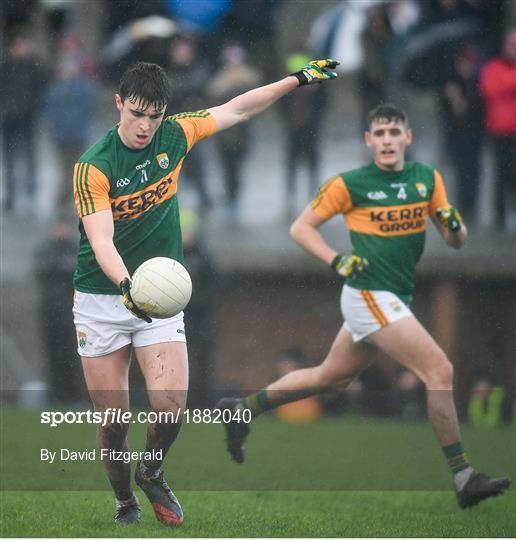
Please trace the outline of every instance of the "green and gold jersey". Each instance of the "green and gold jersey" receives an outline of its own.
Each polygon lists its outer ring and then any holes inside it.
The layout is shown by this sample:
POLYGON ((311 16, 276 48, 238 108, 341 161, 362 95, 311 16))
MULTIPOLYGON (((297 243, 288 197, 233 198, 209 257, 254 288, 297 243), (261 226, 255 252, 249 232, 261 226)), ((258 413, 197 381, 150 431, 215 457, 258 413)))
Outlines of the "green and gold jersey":
POLYGON ((407 162, 401 172, 387 172, 379 169, 374 162, 366 166, 334 176, 321 187, 317 196, 311 203, 311 208, 322 218, 326 220, 337 214, 342 214, 350 233, 354 254, 366 258, 370 264, 357 278, 348 280, 347 284, 353 288, 389 291, 397 295, 406 303, 410 303, 414 284, 415 267, 423 253, 428 217, 434 215, 437 208, 447 206, 447 197, 442 179, 438 171, 422 163, 407 162))
MULTIPOLYGON (((131 275, 141 263, 152 257, 165 256, 183 262, 183 255, 177 195, 179 173, 185 156, 195 143, 214 134, 216 130, 215 120, 206 110, 193 113, 183 113, 168 117, 161 124, 149 145, 141 150, 132 150, 125 146, 120 139, 116 126, 109 130, 104 137, 83 154, 74 168, 74 194, 76 207, 80 218, 102 210, 111 210, 114 221, 114 244, 131 275)), ((81 220, 79 228, 81 234, 77 268, 74 275, 74 287, 81 292, 103 294, 119 294, 118 289, 103 272, 97 262, 81 220)))

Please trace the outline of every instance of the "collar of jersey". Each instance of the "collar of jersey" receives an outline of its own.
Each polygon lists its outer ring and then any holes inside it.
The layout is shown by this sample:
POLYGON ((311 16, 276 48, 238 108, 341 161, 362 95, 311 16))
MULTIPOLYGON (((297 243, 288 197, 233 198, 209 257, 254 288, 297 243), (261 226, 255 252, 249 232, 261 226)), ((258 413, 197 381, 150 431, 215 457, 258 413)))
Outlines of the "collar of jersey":
POLYGON ((372 168, 377 172, 378 172, 386 176, 394 177, 399 176, 406 172, 411 167, 411 163, 406 161, 405 161, 403 169, 399 171, 388 171, 380 168, 373 160, 371 163, 372 168))

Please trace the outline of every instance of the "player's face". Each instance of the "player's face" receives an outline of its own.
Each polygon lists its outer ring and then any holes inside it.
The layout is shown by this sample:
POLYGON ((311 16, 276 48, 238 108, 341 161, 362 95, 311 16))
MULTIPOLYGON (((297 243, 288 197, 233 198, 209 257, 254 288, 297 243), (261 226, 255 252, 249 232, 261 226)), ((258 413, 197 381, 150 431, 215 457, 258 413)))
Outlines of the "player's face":
POLYGON ((405 126, 402 122, 394 121, 383 121, 379 120, 373 122, 370 129, 365 135, 365 142, 372 152, 374 161, 380 169, 391 171, 399 171, 403 169, 404 164, 406 147, 412 142, 412 131, 405 126))
POLYGON ((132 150, 140 150, 146 147, 150 143, 164 116, 165 108, 158 110, 153 105, 143 106, 139 100, 133 102, 128 99, 122 101, 118 93, 115 97, 115 102, 120 114, 120 120, 118 132, 123 143, 132 150))

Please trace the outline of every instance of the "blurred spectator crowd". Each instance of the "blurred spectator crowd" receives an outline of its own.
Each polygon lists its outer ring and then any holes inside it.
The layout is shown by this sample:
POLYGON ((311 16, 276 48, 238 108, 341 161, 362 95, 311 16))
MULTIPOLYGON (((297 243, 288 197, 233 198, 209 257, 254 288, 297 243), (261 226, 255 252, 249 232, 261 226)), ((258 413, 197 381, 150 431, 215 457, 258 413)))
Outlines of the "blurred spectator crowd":
MULTIPOLYGON (((199 0, 191 3, 178 0, 96 0, 89 9, 99 11, 98 43, 88 49, 80 42, 85 33, 76 12, 81 3, 43 0, 9 0, 3 3, 3 33, 1 123, 3 151, 2 207, 6 213, 25 209, 20 201, 33 199, 39 183, 35 149, 40 121, 45 121, 57 152, 60 181, 56 207, 60 216, 72 216, 71 178, 74 162, 92 141, 100 89, 105 85, 115 88, 122 71, 136 60, 156 61, 167 69, 174 89, 169 113, 193 110, 224 101, 237 94, 299 68, 309 57, 334 57, 342 60, 341 77, 354 77, 363 124, 368 110, 381 102, 393 101, 408 107, 405 87, 433 92, 441 129, 442 152, 454 174, 458 197, 457 204, 471 225, 477 216, 480 180, 485 173, 493 183, 493 212, 497 229, 514 228, 516 217, 516 16, 509 0, 348 0, 322 3, 308 33, 290 41, 283 55, 278 55, 279 11, 300 5, 292 0, 199 0), (35 48, 34 24, 38 15, 46 35, 45 55, 35 48), (494 170, 482 171, 483 148, 490 148, 494 170)), ((320 128, 327 112, 327 89, 307 89, 289 95, 281 109, 286 141, 283 166, 285 181, 285 213, 291 217, 298 168, 306 166, 311 194, 319 186, 320 128)), ((216 140, 225 186, 225 213, 229 221, 237 222, 245 162, 250 148, 248 125, 222 133, 216 140)), ((183 175, 195 189, 202 214, 214 205, 208 184, 209 169, 206 151, 201 144, 186 161, 183 175)))
MULTIPOLYGON (((169 73, 173 91, 168 113, 195 110, 223 102, 240 93, 299 69, 311 58, 336 58, 342 61, 339 76, 356 82, 354 99, 363 125, 356 127, 357 138, 365 128, 366 112, 381 102, 392 101, 413 110, 415 104, 407 102, 406 88, 432 94, 441 132, 442 154, 454 176, 459 207, 469 225, 478 225, 480 186, 484 175, 492 182, 494 226, 497 230, 516 230, 516 11, 513 0, 363 0, 323 1, 307 32, 290 32, 293 37, 283 49, 278 45, 281 34, 278 13, 303 7, 303 0, 96 0, 90 3, 61 0, 4 0, 1 5, 2 35, 0 122, 2 149, 0 196, 3 216, 23 215, 34 201, 41 186, 36 142, 41 133, 49 133, 56 152, 58 187, 55 204, 57 221, 39 258, 38 278, 55 284, 59 291, 46 287, 45 312, 54 309, 58 319, 64 306, 51 303, 71 296, 69 275, 73 272, 75 246, 70 222, 76 221, 72 192, 73 165, 98 134, 95 129, 103 87, 115 90, 121 73, 133 62, 141 60, 160 63, 169 73), (85 5, 99 13, 94 47, 83 42, 89 30, 82 28, 78 10, 85 5), (42 38, 35 30, 37 20, 43 29, 45 49, 41 49, 42 38), (485 170, 482 159, 488 152, 493 170, 485 170)), ((320 185, 321 133, 324 122, 331 119, 329 88, 306 87, 285 97, 278 115, 286 142, 278 168, 284 173, 284 215, 293 217, 301 169, 307 173, 310 194, 320 185)), ((195 147, 183 165, 183 189, 193 186, 197 213, 189 220, 195 222, 217 204, 223 204, 225 220, 234 225, 242 219, 240 203, 246 171, 244 166, 251 150, 250 126, 244 123, 213 138, 224 182, 224 201, 216 201, 210 189, 210 158, 203 143, 195 147)), ((76 393, 70 372, 62 368, 73 358, 73 329, 52 324, 45 331, 51 363, 52 384, 64 401, 76 393), (67 343, 64 351, 55 343, 67 343)), ((203 340, 192 344, 193 356, 199 355, 193 386, 200 397, 208 394, 206 374, 210 372, 209 324, 196 315, 203 340)), ((424 408, 420 390, 409 374, 396 374, 396 388, 403 390, 408 402, 392 403, 394 413, 419 416, 424 408)), ((357 394, 371 388, 370 396, 383 396, 380 382, 367 378, 360 381, 357 394)), ((186 248, 205 265, 208 258, 196 240, 186 248)), ((375 399, 363 402, 377 415, 375 399)))

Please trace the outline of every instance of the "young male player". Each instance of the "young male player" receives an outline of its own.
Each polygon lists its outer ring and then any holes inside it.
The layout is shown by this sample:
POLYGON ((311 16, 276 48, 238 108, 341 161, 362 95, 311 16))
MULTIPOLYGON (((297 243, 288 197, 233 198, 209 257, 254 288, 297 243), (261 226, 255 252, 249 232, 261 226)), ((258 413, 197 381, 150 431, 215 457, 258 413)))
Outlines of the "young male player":
MULTIPOLYGON (((370 112, 365 141, 372 154, 373 161, 366 166, 334 176, 321 187, 317 196, 291 226, 291 235, 307 252, 324 262, 345 279, 341 297, 341 308, 345 321, 324 361, 319 366, 291 372, 257 393, 241 400, 226 397, 216 406, 220 409, 249 409, 254 417, 278 406, 337 386, 341 388, 351 382, 369 363, 368 346, 374 345, 415 373, 426 384, 429 419, 451 469, 459 504, 463 509, 502 492, 510 486, 509 478, 492 479, 473 470, 463 449, 452 391, 452 366, 445 354, 412 313, 409 306, 414 285, 415 267, 423 252, 428 218, 432 220, 448 245, 459 249, 465 241, 467 232, 458 211, 448 203, 443 180, 437 170, 421 163, 405 161, 405 150, 412 140, 412 132, 403 111, 391 105, 382 105, 370 112), (325 241, 317 229, 334 215, 343 215, 351 235, 353 255, 340 254, 325 241)), ((249 432, 248 424, 235 421, 225 424, 228 450, 237 464, 244 461, 244 442, 249 432)))
MULTIPOLYGON (((247 92, 222 105, 201 111, 177 114, 164 119, 165 109, 169 96, 167 76, 159 65, 140 62, 128 69, 123 76, 115 101, 121 121, 81 156, 74 170, 74 191, 81 235, 77 269, 74 276, 74 319, 85 378, 94 407, 101 412, 113 407, 125 411, 129 409, 128 376, 131 354, 133 350, 144 376, 151 406, 154 411, 173 413, 176 420, 149 424, 145 449, 149 457, 138 462, 135 479, 152 504, 157 519, 166 525, 177 525, 183 522, 183 514, 178 501, 163 478, 161 467, 163 459, 179 432, 178 412, 184 410, 188 385, 187 349, 182 313, 170 319, 152 320, 132 302, 130 276, 143 261, 156 256, 166 256, 182 261, 183 257, 177 195, 179 173, 185 157, 194 144, 222 130, 249 119, 298 86, 336 78, 331 70, 339 63, 331 59, 311 62, 298 72, 279 81, 247 92)), ((129 464, 111 458, 103 460, 116 498, 115 522, 120 523, 137 523, 140 518, 140 507, 131 487, 129 464)), ((114 421, 98 427, 97 437, 99 448, 117 451, 127 450, 128 423, 114 421)))

